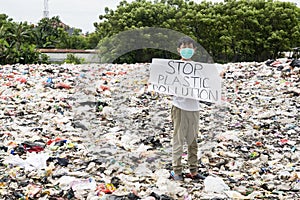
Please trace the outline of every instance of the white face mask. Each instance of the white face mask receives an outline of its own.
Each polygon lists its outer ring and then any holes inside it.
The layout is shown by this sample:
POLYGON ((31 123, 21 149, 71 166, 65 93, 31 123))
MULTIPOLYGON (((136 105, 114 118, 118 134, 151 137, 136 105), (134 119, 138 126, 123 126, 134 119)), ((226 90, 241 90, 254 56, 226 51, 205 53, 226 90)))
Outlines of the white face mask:
POLYGON ((180 54, 182 58, 186 59, 190 59, 194 54, 194 49, 192 48, 183 48, 180 50, 180 54))

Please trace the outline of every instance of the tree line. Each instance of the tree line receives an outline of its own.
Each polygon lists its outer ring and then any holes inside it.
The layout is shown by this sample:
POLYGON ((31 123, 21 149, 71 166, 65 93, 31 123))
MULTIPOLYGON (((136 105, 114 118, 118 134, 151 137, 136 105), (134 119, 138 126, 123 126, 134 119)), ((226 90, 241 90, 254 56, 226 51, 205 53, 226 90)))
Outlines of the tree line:
POLYGON ((0 64, 10 64, 19 63, 23 64, 34 63, 47 63, 48 59, 46 55, 41 53, 36 49, 47 48, 79 49, 85 49, 94 48, 89 41, 90 35, 83 35, 81 30, 76 28, 71 28, 60 20, 58 16, 50 18, 44 18, 39 21, 37 25, 29 24, 26 22, 15 22, 5 14, 0 14, 0 64))
MULTIPOLYGON (((275 58, 279 57, 281 52, 288 51, 293 47, 300 45, 300 9, 296 5, 292 3, 268 0, 226 0, 221 3, 215 3, 204 1, 198 4, 192 1, 176 0, 155 0, 154 2, 143 0, 139 0, 129 3, 122 1, 116 10, 106 9, 106 13, 100 16, 101 22, 95 24, 99 38, 109 37, 122 31, 143 27, 152 27, 154 26, 176 30, 185 34, 193 38, 206 49, 215 60, 219 62, 240 61, 263 61, 270 58, 275 58)), ((133 60, 144 59, 139 56, 139 52, 135 52, 136 57, 131 54, 133 60)), ((147 52, 151 54, 151 49, 147 52)))
MULTIPOLYGON (((130 3, 124 0, 120 2, 116 9, 105 8, 105 14, 99 16, 99 22, 94 22, 95 32, 84 35, 80 29, 70 27, 62 23, 59 17, 41 19, 37 25, 31 25, 26 22, 17 23, 4 14, 0 14, 0 63, 23 63, 46 62, 46 58, 40 55, 36 49, 41 48, 95 49, 105 40, 125 31, 148 27, 156 27, 175 30, 191 37, 204 48, 213 58, 217 62, 263 61, 272 58, 274 59, 280 57, 282 52, 290 51, 294 47, 300 46, 300 8, 293 3, 268 0, 225 0, 219 4, 206 1, 199 3, 188 0, 137 0, 130 3)), ((152 57, 174 58, 178 56, 161 50, 149 49, 139 49, 121 56, 114 62, 150 62, 152 57)), ((126 48, 120 45, 115 48, 126 48)))

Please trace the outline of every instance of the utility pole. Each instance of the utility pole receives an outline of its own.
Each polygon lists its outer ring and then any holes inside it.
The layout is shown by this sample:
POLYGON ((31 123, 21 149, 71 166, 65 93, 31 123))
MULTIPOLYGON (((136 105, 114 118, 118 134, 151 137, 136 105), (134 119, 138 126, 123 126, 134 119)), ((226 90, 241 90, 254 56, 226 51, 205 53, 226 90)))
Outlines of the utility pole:
POLYGON ((48 0, 44 0, 44 10, 43 15, 44 13, 43 17, 45 18, 49 18, 49 11, 48 4, 48 0))

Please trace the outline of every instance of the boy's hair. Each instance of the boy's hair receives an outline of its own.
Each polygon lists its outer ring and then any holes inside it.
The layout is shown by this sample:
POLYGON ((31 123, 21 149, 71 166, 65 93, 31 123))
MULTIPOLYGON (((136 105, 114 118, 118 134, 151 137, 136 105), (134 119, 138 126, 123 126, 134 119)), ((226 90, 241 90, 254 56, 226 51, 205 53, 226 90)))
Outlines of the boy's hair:
POLYGON ((185 37, 181 37, 178 41, 178 47, 179 49, 182 44, 186 45, 187 44, 193 44, 193 47, 196 47, 196 42, 191 38, 187 36, 183 36, 185 37))

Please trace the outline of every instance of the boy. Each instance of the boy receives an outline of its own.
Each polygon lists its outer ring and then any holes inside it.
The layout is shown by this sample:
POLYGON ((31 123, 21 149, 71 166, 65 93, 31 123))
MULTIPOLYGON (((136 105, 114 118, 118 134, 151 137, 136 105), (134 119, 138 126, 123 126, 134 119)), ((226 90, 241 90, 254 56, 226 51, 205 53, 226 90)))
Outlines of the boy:
MULTIPOLYGON (((174 173, 173 178, 177 181, 183 181, 184 179, 182 172, 183 168, 181 161, 182 158, 184 141, 186 140, 188 147, 188 161, 190 173, 184 176, 193 179, 205 179, 202 175, 198 174, 198 161, 197 154, 198 148, 197 143, 197 139, 199 128, 200 107, 198 100, 174 96, 173 99, 171 113, 172 122, 174 127, 172 153, 172 164, 174 173)), ((190 61, 196 49, 195 42, 191 38, 187 37, 179 38, 177 50, 181 57, 181 60, 186 61, 190 61)))

